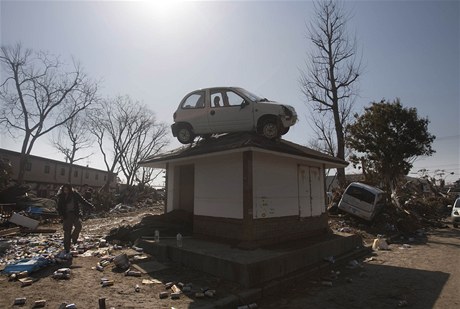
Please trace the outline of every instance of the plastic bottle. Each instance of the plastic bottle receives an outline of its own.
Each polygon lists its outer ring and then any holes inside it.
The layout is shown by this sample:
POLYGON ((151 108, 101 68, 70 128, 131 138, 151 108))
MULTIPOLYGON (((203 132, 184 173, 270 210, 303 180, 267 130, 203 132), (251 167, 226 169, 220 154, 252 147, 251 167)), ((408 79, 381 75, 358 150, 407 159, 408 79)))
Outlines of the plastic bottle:
POLYGON ((180 247, 178 248, 182 247, 182 236, 179 232, 176 237, 177 243, 177 247, 180 247))
POLYGON ((154 235, 154 239, 157 244, 160 240, 160 235, 158 230, 155 230, 154 235))

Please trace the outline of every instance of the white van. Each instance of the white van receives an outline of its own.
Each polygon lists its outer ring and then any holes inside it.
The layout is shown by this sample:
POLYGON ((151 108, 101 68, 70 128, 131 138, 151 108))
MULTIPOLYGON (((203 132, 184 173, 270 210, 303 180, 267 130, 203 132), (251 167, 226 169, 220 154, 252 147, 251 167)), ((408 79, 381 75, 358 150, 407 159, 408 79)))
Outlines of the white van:
POLYGON ((451 217, 453 224, 454 227, 457 228, 459 223, 460 223, 460 198, 457 198, 452 208, 451 217))
POLYGON ((384 196, 385 192, 377 188, 364 184, 357 182, 353 182, 348 186, 343 195, 339 203, 338 208, 342 210, 351 214, 369 221, 372 221, 377 213, 383 208, 384 204, 384 196))

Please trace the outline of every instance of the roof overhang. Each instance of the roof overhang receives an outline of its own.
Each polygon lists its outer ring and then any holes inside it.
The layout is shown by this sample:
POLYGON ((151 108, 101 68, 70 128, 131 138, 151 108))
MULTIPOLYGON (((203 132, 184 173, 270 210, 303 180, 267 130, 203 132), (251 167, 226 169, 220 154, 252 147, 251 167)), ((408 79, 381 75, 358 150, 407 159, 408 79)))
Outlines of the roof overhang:
POLYGON ((280 141, 273 141, 255 134, 247 133, 236 133, 222 136, 206 141, 199 142, 190 146, 182 147, 169 152, 150 157, 140 162, 140 166, 165 169, 167 164, 186 163, 194 160, 250 151, 270 154, 286 158, 298 160, 305 163, 309 162, 323 165, 327 168, 339 168, 348 166, 348 162, 297 144, 282 140, 280 141))

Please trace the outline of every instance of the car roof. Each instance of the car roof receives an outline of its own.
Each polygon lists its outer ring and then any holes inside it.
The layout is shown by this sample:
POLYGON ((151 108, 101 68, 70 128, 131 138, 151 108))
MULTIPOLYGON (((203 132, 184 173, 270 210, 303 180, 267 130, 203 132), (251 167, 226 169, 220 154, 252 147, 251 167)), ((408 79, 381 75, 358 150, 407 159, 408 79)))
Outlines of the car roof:
MULTIPOLYGON (((223 86, 219 87, 215 86, 216 87, 214 87, 201 88, 194 91, 198 91, 209 90, 226 89, 230 89, 233 90, 238 89, 242 89, 242 87, 228 86, 223 86)), ((194 92, 193 90, 192 92, 194 92)))
POLYGON ((231 90, 244 89, 240 87, 230 87, 226 86, 224 87, 212 87, 202 88, 196 89, 187 93, 184 97, 183 99, 184 99, 190 95, 197 92, 203 91, 207 91, 207 90, 211 91, 216 90, 231 90))
POLYGON ((384 191, 380 189, 363 183, 357 182, 351 182, 347 188, 348 190, 348 187, 359 187, 367 190, 375 194, 384 193, 384 191))

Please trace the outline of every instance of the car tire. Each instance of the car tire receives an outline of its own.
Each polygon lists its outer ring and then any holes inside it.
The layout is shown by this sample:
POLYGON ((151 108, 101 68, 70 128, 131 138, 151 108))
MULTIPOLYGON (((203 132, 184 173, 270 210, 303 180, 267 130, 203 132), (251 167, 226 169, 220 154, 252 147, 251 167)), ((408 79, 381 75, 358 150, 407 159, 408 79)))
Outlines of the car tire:
POLYGON ((273 139, 278 138, 280 135, 280 128, 276 119, 272 118, 269 118, 262 121, 260 127, 260 131, 259 129, 260 134, 266 137, 266 138, 273 139))
POLYGON ((177 132, 177 138, 180 143, 184 144, 188 144, 192 143, 195 137, 189 125, 183 125, 181 126, 180 126, 177 132))

